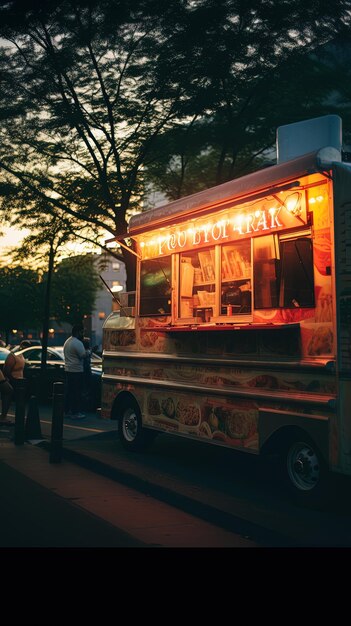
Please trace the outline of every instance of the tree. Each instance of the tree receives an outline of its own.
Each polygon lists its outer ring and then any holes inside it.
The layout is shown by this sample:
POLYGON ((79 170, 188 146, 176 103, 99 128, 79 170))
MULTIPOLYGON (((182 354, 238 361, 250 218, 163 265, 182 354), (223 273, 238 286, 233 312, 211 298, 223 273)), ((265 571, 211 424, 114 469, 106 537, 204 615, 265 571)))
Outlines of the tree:
POLYGON ((344 30, 333 41, 326 45, 318 48, 310 55, 309 63, 304 66, 302 74, 303 88, 310 90, 312 84, 319 88, 319 101, 322 105, 324 112, 339 114, 342 118, 344 127, 343 130, 343 139, 346 144, 351 144, 351 42, 349 30, 344 30), (325 89, 325 85, 328 85, 328 90, 325 89))
POLYGON ((82 321, 85 316, 90 316, 94 308, 97 290, 100 286, 99 278, 95 264, 95 260, 93 255, 82 255, 64 259, 58 266, 53 278, 52 316, 60 322, 68 322, 72 325, 82 321))
MULTIPOLYGON (((178 113, 182 95, 179 84, 168 76, 160 75, 154 61, 167 51, 167 39, 162 32, 162 24, 172 12, 182 11, 181 3, 169 2, 167 8, 157 0, 145 2, 67 1, 62 2, 51 1, 39 8, 35 2, 9 2, 2 8, 0 33, 3 42, 1 63, 2 79, 7 97, 0 112, 2 123, 1 127, 0 168, 6 179, 0 191, 6 199, 10 193, 22 206, 25 199, 40 199, 47 213, 61 211, 86 227, 90 226, 89 238, 101 244, 101 233, 125 234, 130 213, 140 206, 142 187, 141 171, 146 154, 155 137, 178 113)), ((128 266, 135 258, 127 253, 124 260, 128 266)))
POLYGON ((42 316, 42 292, 38 273, 33 270, 25 269, 18 267, 2 267, 0 270, 0 329, 5 332, 6 338, 6 343, 8 343, 10 333, 13 329, 22 330, 36 329, 40 328, 42 316))
MULTIPOLYGON (((0 73, 3 97, 0 106, 0 168, 3 178, 0 193, 4 200, 1 208, 5 217, 28 204, 40 201, 44 212, 55 215, 60 212, 85 228, 86 238, 103 245, 102 234, 124 236, 131 213, 141 209, 144 186, 145 167, 151 163, 157 138, 169 131, 201 120, 213 133, 206 142, 216 163, 215 183, 237 175, 237 165, 247 153, 258 154, 272 143, 277 121, 278 100, 269 98, 270 89, 276 89, 277 67, 301 50, 308 51, 333 37, 346 17, 349 2, 345 0, 303 2, 282 0, 261 1, 223 0, 137 0, 48 0, 44 4, 33 0, 6 0, 0 11, 0 73)), ((133 289, 134 256, 122 248, 127 270, 127 289, 133 289)), ((188 188, 184 185, 184 169, 179 194, 188 188)), ((187 150, 183 146, 181 164, 186 160, 187 150)), ((210 154, 205 148, 195 158, 210 154)), ((132 245, 128 239, 122 239, 123 244, 132 245)))
MULTIPOLYGON (((218 165, 220 161, 220 179, 228 180, 233 177, 232 167, 233 163, 229 155, 223 157, 220 142, 221 133, 216 135, 218 126, 213 119, 212 123, 203 120, 170 131, 159 138, 157 142, 151 158, 146 167, 146 176, 151 193, 156 190, 163 193, 171 201, 179 198, 213 186, 218 183, 218 165)), ((242 147, 237 156, 235 172, 237 176, 256 170, 268 161, 262 154, 268 146, 264 145, 262 149, 262 138, 260 144, 258 140, 254 151, 252 142, 242 147)))
MULTIPOLYGON (((56 211, 56 214, 44 215, 44 207, 34 199, 30 207, 18 208, 16 220, 18 226, 26 226, 30 232, 23 240, 20 247, 13 252, 12 259, 13 264, 34 265, 40 277, 42 300, 40 304, 40 313, 42 336, 42 371, 46 368, 49 323, 53 309, 59 309, 59 305, 52 301, 52 284, 55 280, 56 269, 60 277, 62 275, 59 263, 64 255, 72 255, 73 251, 69 249, 69 244, 76 242, 79 231, 79 225, 74 229, 75 223, 71 220, 67 220, 63 214, 56 211)), ((85 261, 75 256, 73 264, 72 275, 78 283, 79 277, 78 273, 83 270, 84 277, 90 269, 90 281, 85 279, 85 293, 83 297, 83 302, 89 302, 85 312, 91 315, 96 295, 97 284, 96 271, 89 258, 85 261)), ((75 292, 73 292, 70 297, 76 307, 75 292)), ((64 288, 64 283, 62 279, 57 281, 64 288)), ((70 321, 70 317, 64 316, 65 321, 70 321)), ((81 296, 80 289, 77 296, 81 296)), ((82 317, 77 321, 82 321, 82 317)))
POLYGON ((192 40, 193 45, 191 81, 194 72, 198 74, 197 85, 202 83, 202 89, 197 90, 198 109, 193 109, 193 117, 157 138, 154 153, 149 155, 146 171, 152 189, 160 189, 171 200, 256 170, 261 166, 275 162, 275 139, 277 126, 330 113, 340 113, 347 122, 351 115, 351 103, 348 97, 349 51, 350 2, 331 4, 320 2, 307 3, 301 2, 248 2, 238 11, 239 3, 213 2, 201 3, 202 27, 192 40), (236 4, 237 14, 232 13, 236 4))
POLYGON ((69 243, 75 241, 76 237, 72 232, 74 224, 63 215, 58 212, 46 215, 40 201, 34 199, 28 207, 25 202, 22 209, 17 197, 17 207, 16 222, 17 226, 25 226, 31 232, 23 240, 20 247, 14 250, 12 256, 12 263, 35 266, 42 280, 41 284, 43 296, 43 300, 41 304, 42 356, 42 371, 46 368, 49 325, 51 310, 51 289, 52 277, 60 254, 63 255, 69 243))

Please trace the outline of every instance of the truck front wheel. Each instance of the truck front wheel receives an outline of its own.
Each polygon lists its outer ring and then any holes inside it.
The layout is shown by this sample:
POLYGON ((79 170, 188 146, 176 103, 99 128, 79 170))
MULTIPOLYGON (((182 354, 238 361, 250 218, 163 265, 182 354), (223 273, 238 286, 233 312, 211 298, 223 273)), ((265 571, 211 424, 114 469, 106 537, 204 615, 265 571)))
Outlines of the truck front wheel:
POLYGON ((290 490, 299 502, 318 504, 323 501, 327 494, 327 486, 328 470, 321 454, 314 443, 307 436, 303 435, 289 441, 286 444, 283 457, 284 465, 283 470, 290 490))
POLYGON ((140 409, 137 403, 131 399, 122 405, 120 411, 120 416, 118 422, 118 432, 120 441, 124 448, 133 451, 141 451, 147 448, 152 442, 155 437, 156 433, 150 430, 143 428, 140 409))

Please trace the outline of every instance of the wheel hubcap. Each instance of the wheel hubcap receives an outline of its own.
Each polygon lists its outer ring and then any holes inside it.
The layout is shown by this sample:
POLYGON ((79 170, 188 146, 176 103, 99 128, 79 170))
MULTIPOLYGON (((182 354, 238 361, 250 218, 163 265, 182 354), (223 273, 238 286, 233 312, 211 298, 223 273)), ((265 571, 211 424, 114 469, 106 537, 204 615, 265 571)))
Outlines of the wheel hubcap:
POLYGON ((136 415, 134 411, 131 410, 125 414, 123 418, 123 432, 124 436, 127 441, 133 441, 137 434, 138 424, 136 415))
POLYGON ((290 449, 287 458, 287 468, 290 479, 294 485, 296 487, 300 490, 307 491, 312 490, 317 484, 320 478, 320 465, 317 453, 306 443, 301 442, 299 443, 295 443, 290 449))

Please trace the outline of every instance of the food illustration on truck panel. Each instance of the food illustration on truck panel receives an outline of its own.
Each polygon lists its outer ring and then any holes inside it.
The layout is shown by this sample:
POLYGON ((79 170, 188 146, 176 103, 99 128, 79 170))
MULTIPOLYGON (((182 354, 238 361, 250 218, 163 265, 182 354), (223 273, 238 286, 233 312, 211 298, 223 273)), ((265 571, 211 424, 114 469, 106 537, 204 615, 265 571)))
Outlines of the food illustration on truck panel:
POLYGON ((148 396, 147 405, 147 409, 149 416, 163 418, 176 421, 181 425, 194 427, 200 425, 201 413, 200 406, 196 403, 186 398, 186 397, 174 399, 169 395, 167 396, 163 396, 154 392, 148 396))
POLYGON ((215 405, 209 402, 204 408, 204 417, 199 430, 199 434, 203 437, 222 441, 232 445, 245 445, 244 441, 250 439, 257 441, 257 411, 251 403, 246 402, 235 405, 228 405, 224 403, 215 405))
POLYGON ((230 445, 243 445, 244 440, 256 438, 257 426, 257 411, 253 404, 246 401, 235 405, 231 404, 221 403, 206 399, 205 401, 197 402, 190 398, 174 399, 170 396, 164 397, 154 392, 148 396, 147 407, 148 416, 155 419, 155 427, 159 421, 163 425, 167 425, 167 420, 178 424, 179 430, 192 433, 196 433, 202 437, 225 442, 230 445))

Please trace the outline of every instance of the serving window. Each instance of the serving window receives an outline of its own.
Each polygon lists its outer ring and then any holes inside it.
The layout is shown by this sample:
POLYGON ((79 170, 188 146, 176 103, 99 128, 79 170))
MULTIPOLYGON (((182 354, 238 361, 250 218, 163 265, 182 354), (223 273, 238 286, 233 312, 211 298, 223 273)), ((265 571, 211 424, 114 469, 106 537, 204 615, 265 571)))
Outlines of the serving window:
POLYGON ((298 238, 285 238, 280 240, 281 269, 279 306, 288 308, 297 307, 313 307, 315 304, 314 292, 313 259, 312 242, 310 237, 300 237, 298 238))
POLYGON ((215 246, 201 251, 192 251, 180 254, 179 289, 179 318, 189 318, 195 321, 208 321, 214 314, 216 303, 216 267, 215 246))
POLYGON ((255 238, 253 242, 254 258, 254 309, 275 308, 296 308, 313 307, 315 303, 314 291, 313 258, 312 242, 309 233, 303 233, 299 235, 271 235, 255 238))
POLYGON ((229 321, 250 322, 254 320, 254 311, 264 309, 315 307, 313 253, 310 229, 305 229, 288 233, 278 233, 245 238, 231 242, 218 244, 204 248, 186 250, 162 257, 142 260, 140 266, 140 286, 139 315, 172 315, 173 322, 177 324, 225 323, 229 321))
POLYGON ((179 285, 178 318, 181 321, 201 322, 220 321, 224 318, 235 316, 250 316, 252 311, 252 287, 251 239, 247 239, 236 243, 215 246, 201 250, 186 252, 179 254, 179 285))
POLYGON ((222 322, 229 318, 246 321, 252 319, 253 309, 301 308, 314 306, 313 254, 311 237, 309 230, 292 234, 275 234, 256 237, 217 246, 200 251, 183 253, 179 255, 180 264, 179 319, 200 322, 222 322))
POLYGON ((141 316, 146 315, 150 316, 155 315, 167 315, 171 313, 171 299, 172 283, 171 260, 171 255, 158 259, 148 259, 141 262, 140 269, 140 294, 139 313, 141 316))
POLYGON ((254 305, 255 309, 278 308, 279 304, 280 259, 279 244, 279 240, 277 235, 268 235, 266 236, 258 237, 253 240, 253 256, 254 260, 253 267, 254 297, 254 305))
POLYGON ((221 291, 220 314, 230 316, 247 314, 251 313, 252 307, 251 269, 252 265, 251 260, 251 240, 247 239, 233 244, 229 244, 221 246, 221 291))

